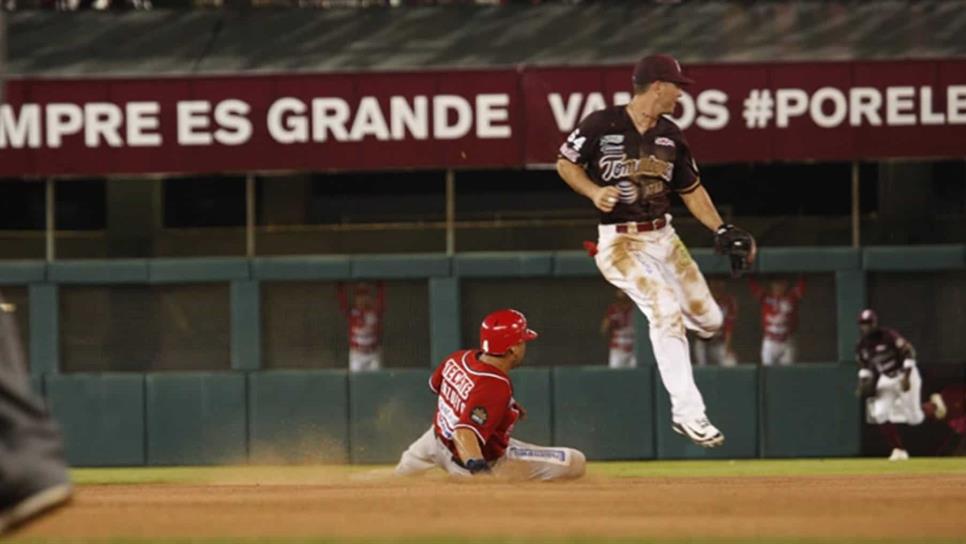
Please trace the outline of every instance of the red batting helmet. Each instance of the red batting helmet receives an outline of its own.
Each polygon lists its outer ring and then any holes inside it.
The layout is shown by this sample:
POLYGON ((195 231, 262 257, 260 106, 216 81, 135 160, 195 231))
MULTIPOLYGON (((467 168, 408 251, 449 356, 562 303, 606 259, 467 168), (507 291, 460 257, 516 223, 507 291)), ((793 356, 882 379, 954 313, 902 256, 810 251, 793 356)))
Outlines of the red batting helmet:
POLYGON ((870 325, 874 327, 878 326, 878 318, 876 313, 871 309, 865 309, 861 311, 858 321, 859 325, 870 325))
POLYGON ((533 340, 538 337, 537 333, 527 327, 526 317, 521 312, 511 309, 503 309, 491 313, 485 317, 481 325, 480 334, 481 348, 484 352, 497 355, 506 353, 508 349, 522 342, 533 340))

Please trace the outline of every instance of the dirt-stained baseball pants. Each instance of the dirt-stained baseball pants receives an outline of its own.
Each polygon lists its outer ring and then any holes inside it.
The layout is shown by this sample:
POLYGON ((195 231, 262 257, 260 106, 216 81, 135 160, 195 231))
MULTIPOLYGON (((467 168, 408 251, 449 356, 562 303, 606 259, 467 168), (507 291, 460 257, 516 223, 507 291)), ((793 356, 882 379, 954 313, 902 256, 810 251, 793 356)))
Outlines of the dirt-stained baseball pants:
POLYGON ((614 225, 600 225, 596 263, 606 280, 626 293, 647 317, 649 324, 649 335, 663 383, 671 398, 673 422, 682 423, 705 416, 705 403, 694 381, 685 327, 696 332, 703 337, 711 337, 723 325, 723 314, 712 296, 705 280, 693 259, 671 225, 669 214, 666 225, 660 229, 636 233, 618 233, 614 225))
POLYGON ((921 376, 917 368, 913 367, 910 374, 910 390, 904 392, 901 388, 901 371, 892 377, 880 375, 877 381, 875 396, 867 399, 867 421, 872 424, 883 424, 888 422, 915 425, 919 425, 925 418, 920 399, 922 384, 921 376))
MULTIPOLYGON (((572 448, 556 448, 536 446, 511 438, 506 454, 490 466, 494 475, 533 480, 550 480, 579 478, 584 474, 586 462, 584 454, 572 448)), ((453 460, 453 454, 435 435, 434 431, 431 427, 405 451, 395 469, 396 474, 400 476, 416 475, 436 467, 441 468, 451 475, 460 476, 472 476, 469 472, 453 460)))

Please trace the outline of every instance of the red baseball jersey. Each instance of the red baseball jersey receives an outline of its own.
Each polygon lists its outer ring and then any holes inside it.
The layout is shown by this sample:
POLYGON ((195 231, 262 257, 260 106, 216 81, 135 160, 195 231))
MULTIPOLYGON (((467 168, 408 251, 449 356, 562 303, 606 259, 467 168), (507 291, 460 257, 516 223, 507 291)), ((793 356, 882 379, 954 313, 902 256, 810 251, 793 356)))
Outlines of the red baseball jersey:
POLYGON ((508 446, 511 432, 520 415, 520 410, 513 398, 512 384, 508 376, 498 368, 478 360, 476 350, 465 350, 453 353, 435 370, 430 379, 429 386, 438 396, 437 410, 434 420, 435 433, 458 459, 458 453, 453 438, 455 430, 461 428, 471 429, 479 440, 484 458, 488 461, 494 461, 503 456, 508 446))
POLYGON ((627 305, 625 306, 615 303, 609 306, 607 310, 606 317, 611 327, 609 347, 613 349, 617 349, 624 352, 632 352, 634 347, 635 333, 633 326, 633 305, 627 305))
POLYGON ((715 300, 722 312, 723 316, 722 334, 728 334, 733 332, 737 318, 738 310, 737 299, 732 295, 727 293, 720 296, 720 298, 716 297, 715 300))
POLYGON ((380 344, 381 328, 381 313, 376 309, 369 309, 365 310, 358 308, 352 308, 348 310, 348 316, 349 330, 348 334, 350 347, 356 349, 367 351, 378 349, 380 344))
POLYGON ((782 295, 773 295, 757 284, 753 278, 750 283, 753 294, 759 301, 761 308, 761 314, 762 332, 765 337, 778 342, 785 342, 797 330, 799 305, 804 293, 805 285, 803 280, 798 280, 794 286, 782 295))

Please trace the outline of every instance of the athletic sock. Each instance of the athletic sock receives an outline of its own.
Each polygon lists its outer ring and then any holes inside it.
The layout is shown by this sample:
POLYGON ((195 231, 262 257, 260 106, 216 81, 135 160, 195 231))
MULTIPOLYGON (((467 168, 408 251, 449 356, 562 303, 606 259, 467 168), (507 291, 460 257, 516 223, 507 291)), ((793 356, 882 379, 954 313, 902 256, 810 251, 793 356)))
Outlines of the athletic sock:
POLYGON ((879 425, 880 431, 888 444, 895 449, 905 449, 902 443, 901 437, 895 424, 890 422, 879 425))

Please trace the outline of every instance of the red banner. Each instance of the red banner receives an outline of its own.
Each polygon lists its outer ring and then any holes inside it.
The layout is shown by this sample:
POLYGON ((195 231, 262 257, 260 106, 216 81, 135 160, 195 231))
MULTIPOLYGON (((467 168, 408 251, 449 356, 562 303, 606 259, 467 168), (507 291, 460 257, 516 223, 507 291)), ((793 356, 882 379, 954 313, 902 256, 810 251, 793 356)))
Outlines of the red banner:
MULTIPOLYGON (((629 101, 630 66, 374 73, 166 78, 152 79, 12 80, 6 84, 6 103, 0 106, 0 176, 25 176, 252 171, 301 171, 503 167, 553 163, 561 140, 592 110, 629 101)), ((675 114, 700 162, 861 159, 966 156, 966 60, 772 64, 700 65, 685 68, 699 83, 688 89, 675 114)))

